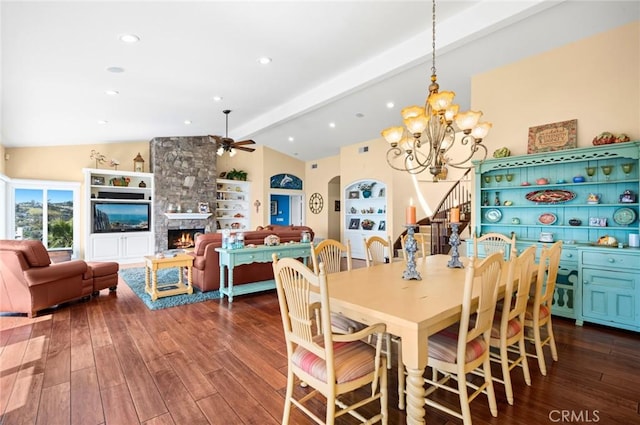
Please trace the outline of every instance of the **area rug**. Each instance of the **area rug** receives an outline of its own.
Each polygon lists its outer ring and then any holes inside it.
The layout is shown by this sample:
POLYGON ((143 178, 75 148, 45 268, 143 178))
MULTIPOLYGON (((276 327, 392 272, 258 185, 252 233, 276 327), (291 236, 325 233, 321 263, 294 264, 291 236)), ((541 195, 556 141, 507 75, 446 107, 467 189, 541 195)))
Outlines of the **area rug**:
MULTIPOLYGON (((138 268, 121 269, 119 273, 122 279, 143 302, 150 310, 156 310, 210 300, 218 300, 220 295, 219 291, 200 292, 195 286, 193 294, 184 294, 165 297, 152 301, 150 295, 145 292, 145 269, 142 267, 138 268)), ((157 270, 158 284, 166 284, 178 282, 178 270, 176 267, 157 270)))

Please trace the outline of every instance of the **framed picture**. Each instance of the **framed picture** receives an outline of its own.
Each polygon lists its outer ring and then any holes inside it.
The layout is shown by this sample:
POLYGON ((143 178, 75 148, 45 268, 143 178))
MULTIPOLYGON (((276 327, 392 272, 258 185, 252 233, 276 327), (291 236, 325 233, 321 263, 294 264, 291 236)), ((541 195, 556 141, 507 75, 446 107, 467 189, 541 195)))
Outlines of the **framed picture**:
POLYGON ((386 222, 385 220, 381 220, 379 224, 378 230, 381 231, 385 231, 386 229, 386 222))
POLYGON ((358 191, 350 191, 348 195, 348 198, 351 199, 359 199, 360 197, 360 192, 358 191))
POLYGON ((554 151, 577 148, 577 119, 571 120, 543 125, 529 128, 528 141, 528 154, 554 151))
POLYGON ((277 215, 278 213, 278 205, 277 201, 271 201, 270 204, 270 214, 273 215, 277 215))
POLYGON ((206 202, 199 202, 198 205, 198 212, 201 213, 209 213, 209 204, 206 202))
POLYGON ((356 230, 358 230, 360 225, 360 219, 356 218, 352 218, 350 221, 349 225, 349 229, 356 230))
POLYGON ((105 183, 105 178, 101 176, 92 176, 91 180, 91 184, 94 185, 104 185, 105 183))
POLYGON ((339 212, 340 210, 340 202, 339 200, 335 200, 334 207, 334 211, 339 212))

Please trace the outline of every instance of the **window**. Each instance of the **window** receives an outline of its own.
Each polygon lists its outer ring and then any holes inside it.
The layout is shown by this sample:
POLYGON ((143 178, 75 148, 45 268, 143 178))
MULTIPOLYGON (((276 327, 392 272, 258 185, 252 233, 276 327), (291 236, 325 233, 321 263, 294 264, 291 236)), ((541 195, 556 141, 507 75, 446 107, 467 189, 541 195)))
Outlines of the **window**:
POLYGON ((71 251, 73 257, 77 257, 79 251, 80 221, 79 183, 29 180, 9 180, 10 188, 9 192, 10 202, 7 203, 11 209, 7 214, 13 224, 7 231, 9 237, 14 239, 41 240, 48 250, 64 250, 71 251))

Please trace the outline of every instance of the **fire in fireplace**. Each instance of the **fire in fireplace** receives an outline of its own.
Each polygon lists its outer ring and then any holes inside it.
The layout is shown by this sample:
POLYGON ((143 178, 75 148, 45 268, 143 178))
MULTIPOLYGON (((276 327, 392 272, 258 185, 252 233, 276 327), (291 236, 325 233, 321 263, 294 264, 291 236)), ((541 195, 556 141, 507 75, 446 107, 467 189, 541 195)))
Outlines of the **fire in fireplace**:
POLYGON ((195 233, 204 233, 205 229, 203 228, 195 228, 191 229, 168 229, 168 249, 178 249, 191 248, 195 246, 195 233))

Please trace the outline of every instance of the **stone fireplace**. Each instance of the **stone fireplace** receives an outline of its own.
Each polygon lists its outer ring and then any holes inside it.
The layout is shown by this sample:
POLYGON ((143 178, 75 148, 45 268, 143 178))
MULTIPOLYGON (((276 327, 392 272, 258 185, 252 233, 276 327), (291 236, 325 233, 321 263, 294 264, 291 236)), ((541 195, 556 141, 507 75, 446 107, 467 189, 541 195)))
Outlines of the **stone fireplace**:
POLYGON ((190 229, 168 229, 167 237, 168 243, 168 249, 178 249, 193 248, 195 245, 195 237, 196 233, 204 233, 206 229, 202 228, 192 228, 190 229))
POLYGON ((155 252, 162 252, 172 248, 169 244, 169 230, 182 231, 196 229, 204 233, 216 230, 215 218, 216 182, 216 152, 212 143, 207 136, 196 136, 192 137, 160 137, 150 140, 150 170, 154 175, 154 208, 152 224, 154 228, 155 238, 154 244, 155 252), (183 218, 173 215, 169 217, 165 214, 179 206, 182 213, 197 213, 201 202, 207 202, 211 209, 212 215, 207 218, 194 218, 193 214, 187 215, 183 218))

